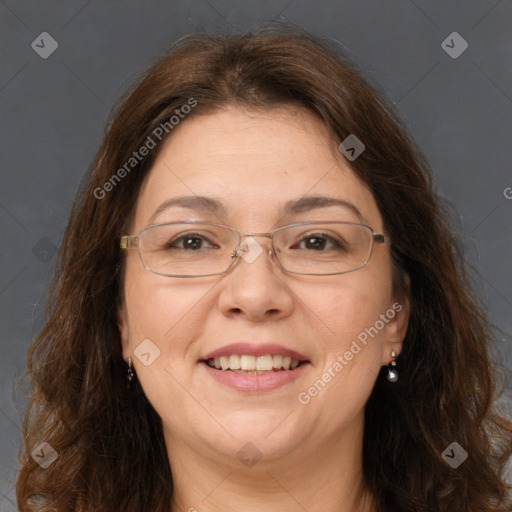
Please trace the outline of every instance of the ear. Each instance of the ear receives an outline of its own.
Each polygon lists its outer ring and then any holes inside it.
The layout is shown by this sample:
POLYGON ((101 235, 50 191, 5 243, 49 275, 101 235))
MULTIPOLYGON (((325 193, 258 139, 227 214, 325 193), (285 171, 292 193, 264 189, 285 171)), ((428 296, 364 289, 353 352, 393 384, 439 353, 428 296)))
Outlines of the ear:
POLYGON ((126 304, 123 299, 119 305, 116 312, 117 320, 117 325, 119 330, 121 342, 122 351, 123 359, 127 361, 128 357, 132 355, 131 352, 129 340, 129 327, 126 304))
POLYGON ((383 344, 382 365, 387 365, 395 358, 391 356, 392 351, 396 352, 396 358, 401 353, 403 346, 403 341, 406 335, 409 321, 410 309, 409 293, 410 285, 410 279, 406 275, 407 293, 395 299, 386 315, 389 319, 386 328, 385 340, 383 344))

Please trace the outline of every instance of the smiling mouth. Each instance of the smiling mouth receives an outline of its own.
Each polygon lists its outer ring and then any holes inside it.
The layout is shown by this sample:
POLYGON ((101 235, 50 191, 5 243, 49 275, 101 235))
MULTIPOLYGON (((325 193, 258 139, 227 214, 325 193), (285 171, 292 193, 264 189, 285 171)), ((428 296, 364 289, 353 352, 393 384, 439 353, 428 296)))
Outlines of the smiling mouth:
POLYGON ((292 371, 301 366, 308 363, 308 361, 302 361, 278 354, 274 355, 270 354, 258 356, 250 355, 243 355, 234 354, 209 359, 204 361, 209 366, 220 371, 229 371, 235 373, 247 375, 258 375, 286 371, 292 371))

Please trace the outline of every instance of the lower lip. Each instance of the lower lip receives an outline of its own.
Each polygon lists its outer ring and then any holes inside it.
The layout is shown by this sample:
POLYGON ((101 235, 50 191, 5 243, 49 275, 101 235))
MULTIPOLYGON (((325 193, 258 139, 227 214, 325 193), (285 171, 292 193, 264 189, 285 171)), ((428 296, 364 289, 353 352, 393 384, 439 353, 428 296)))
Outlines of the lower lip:
POLYGON ((218 370, 209 366, 207 363, 203 362, 203 365, 208 373, 219 382, 239 391, 253 393, 271 391, 279 388, 295 380, 300 377, 311 363, 303 363, 293 370, 284 370, 268 373, 256 375, 246 375, 227 370, 218 370))

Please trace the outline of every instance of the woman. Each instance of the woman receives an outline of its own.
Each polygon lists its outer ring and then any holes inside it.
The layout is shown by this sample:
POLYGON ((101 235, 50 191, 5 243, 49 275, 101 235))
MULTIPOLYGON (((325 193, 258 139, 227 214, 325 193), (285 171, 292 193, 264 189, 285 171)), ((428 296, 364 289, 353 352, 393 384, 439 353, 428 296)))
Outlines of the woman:
POLYGON ((470 292, 461 257, 432 184, 427 165, 388 106, 357 72, 326 43, 295 29, 280 27, 226 38, 194 34, 179 41, 126 97, 111 122, 89 176, 74 205, 61 250, 60 265, 50 296, 48 322, 32 345, 28 360, 34 389, 25 421, 26 442, 17 487, 20 511, 211 511, 215 510, 324 511, 510 511, 503 471, 511 446, 510 425, 491 411, 496 387, 490 362, 489 326, 470 292))

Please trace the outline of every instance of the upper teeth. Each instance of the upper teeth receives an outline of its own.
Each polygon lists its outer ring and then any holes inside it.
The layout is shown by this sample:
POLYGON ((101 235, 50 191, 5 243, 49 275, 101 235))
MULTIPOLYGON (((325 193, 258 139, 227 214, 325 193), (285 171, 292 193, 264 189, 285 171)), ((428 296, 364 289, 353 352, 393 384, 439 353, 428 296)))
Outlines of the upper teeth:
POLYGON ((287 370, 296 368, 300 361, 287 356, 277 355, 264 355, 260 356, 244 355, 229 355, 207 360, 209 366, 224 370, 270 371, 274 369, 282 369, 287 370))

